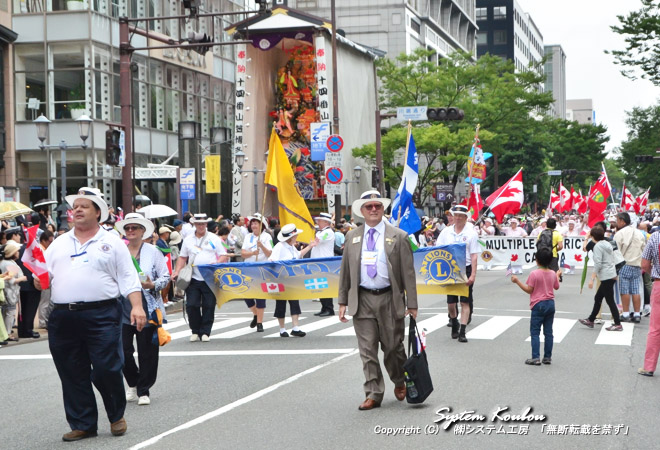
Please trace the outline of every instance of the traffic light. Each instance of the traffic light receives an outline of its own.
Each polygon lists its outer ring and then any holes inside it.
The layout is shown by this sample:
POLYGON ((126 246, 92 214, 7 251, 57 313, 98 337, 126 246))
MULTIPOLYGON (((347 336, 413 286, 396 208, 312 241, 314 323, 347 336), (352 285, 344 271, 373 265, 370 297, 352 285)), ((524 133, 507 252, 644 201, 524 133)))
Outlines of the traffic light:
POLYGON ((447 108, 427 108, 427 119, 430 121, 459 121, 464 119, 464 111, 460 109, 452 107, 447 108))
POLYGON ((635 157, 635 161, 641 163, 650 163, 654 161, 654 156, 652 155, 636 155, 635 157))
POLYGON ((200 6, 200 0, 183 0, 183 2, 184 8, 190 10, 190 15, 192 16, 196 16, 198 12, 198 10, 200 6))
POLYGON ((111 129, 106 131, 106 164, 112 166, 118 166, 119 164, 121 151, 120 144, 119 146, 121 133, 118 129, 111 129))
MULTIPOLYGON (((214 41, 206 33, 196 32, 188 32, 188 44, 208 44, 214 41)), ((205 55, 209 51, 210 47, 209 45, 201 45, 194 47, 188 47, 201 55, 205 55)))
POLYGON ((562 169, 562 174, 570 176, 574 176, 577 174, 577 170, 575 169, 564 169, 563 171, 562 169))

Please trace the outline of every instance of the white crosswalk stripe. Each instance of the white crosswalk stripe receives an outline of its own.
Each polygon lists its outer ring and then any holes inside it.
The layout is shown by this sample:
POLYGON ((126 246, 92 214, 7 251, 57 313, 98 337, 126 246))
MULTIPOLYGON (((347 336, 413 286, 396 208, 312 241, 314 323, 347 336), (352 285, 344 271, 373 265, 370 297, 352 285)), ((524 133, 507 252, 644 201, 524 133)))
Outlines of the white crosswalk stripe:
MULTIPOLYGON (((527 333, 529 329, 529 316, 503 315, 486 315, 474 314, 475 322, 468 329, 467 338, 475 340, 492 340, 501 339, 506 336, 507 331, 511 330, 519 336, 522 326, 527 333)), ((312 333, 318 336, 335 337, 355 337, 355 331, 351 320, 344 324, 339 321, 337 316, 322 318, 308 318, 300 316, 301 329, 307 333, 312 333)), ((213 325, 211 339, 231 339, 238 338, 257 332, 254 328, 247 327, 247 323, 252 320, 252 316, 229 317, 216 315, 216 321, 213 325), (220 333, 216 331, 229 329, 220 333)), ((605 327, 611 323, 607 322, 602 326, 598 335, 593 334, 593 343, 599 345, 631 346, 636 325, 630 323, 623 323, 624 332, 614 332, 606 331, 605 327)), ((422 313, 418 318, 417 326, 420 331, 425 330, 426 336, 438 330, 449 335, 449 328, 447 328, 447 315, 444 311, 429 316, 422 313)), ((553 324, 553 336, 555 344, 559 344, 575 329, 581 330, 581 327, 576 327, 577 320, 573 319, 555 317, 553 324)), ((170 331, 173 340, 190 337, 190 331, 186 322, 181 318, 174 316, 164 327, 170 331)), ((280 324, 274 319, 263 323, 264 330, 273 329, 278 330, 280 324)), ((279 337, 279 331, 263 335, 263 339, 279 337)), ((291 320, 288 316, 284 323, 290 328, 291 320)), ((544 343, 544 337, 541 330, 540 341, 544 343)), ((530 343, 531 339, 528 334, 525 341, 530 343)), ((408 325, 404 333, 408 335, 408 325)), ((262 337, 261 332, 258 337, 262 337)))

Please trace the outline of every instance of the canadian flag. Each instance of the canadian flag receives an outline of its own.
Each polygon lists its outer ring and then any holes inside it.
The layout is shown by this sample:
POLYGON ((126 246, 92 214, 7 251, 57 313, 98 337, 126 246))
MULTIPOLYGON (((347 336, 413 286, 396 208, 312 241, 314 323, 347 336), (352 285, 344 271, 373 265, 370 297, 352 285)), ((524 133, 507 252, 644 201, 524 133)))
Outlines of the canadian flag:
POLYGON ((623 211, 631 211, 635 209, 635 203, 636 199, 635 198, 626 186, 624 181, 621 197, 621 201, 620 205, 623 211))
POLYGON ((284 286, 283 284, 271 283, 261 283, 261 288, 263 292, 270 293, 284 292, 285 290, 284 286))
POLYGON ((560 197, 559 195, 555 193, 553 188, 551 188, 550 199, 550 205, 549 210, 556 210, 558 213, 560 209, 560 197))
POLYGON ((43 251, 38 242, 37 238, 38 224, 24 230, 27 235, 27 243, 21 260, 24 266, 34 274, 40 281, 42 289, 44 290, 49 288, 49 276, 43 251))
POLYGON ((581 196, 578 192, 574 190, 573 186, 571 186, 571 192, 570 190, 571 200, 571 208, 576 210, 578 209, 581 202, 581 196))
POLYGON ((483 209, 483 201, 480 195, 480 191, 479 184, 472 184, 472 190, 470 196, 465 198, 461 204, 468 207, 468 199, 469 201, 469 213, 473 220, 477 221, 479 217, 481 209, 483 209))
POLYGON ((558 212, 564 212, 568 211, 572 208, 571 201, 571 195, 569 191, 564 187, 561 181, 560 181, 558 193, 559 197, 559 207, 558 212))
POLYGON ((647 208, 650 188, 649 188, 642 194, 635 199, 634 208, 635 212, 639 215, 643 214, 646 210, 647 208))
POLYGON ((505 214, 515 214, 519 212, 524 201, 523 183, 522 174, 522 167, 511 179, 487 198, 485 202, 496 216, 497 221, 501 223, 502 219, 505 214))
MULTIPOLYGON (((587 212, 588 208, 588 204, 587 199, 588 201, 588 196, 582 194, 580 189, 579 193, 580 197, 580 202, 578 206, 576 208, 578 213, 580 214, 584 214, 587 212)), ((591 185, 589 190, 590 191, 591 189, 591 185)))

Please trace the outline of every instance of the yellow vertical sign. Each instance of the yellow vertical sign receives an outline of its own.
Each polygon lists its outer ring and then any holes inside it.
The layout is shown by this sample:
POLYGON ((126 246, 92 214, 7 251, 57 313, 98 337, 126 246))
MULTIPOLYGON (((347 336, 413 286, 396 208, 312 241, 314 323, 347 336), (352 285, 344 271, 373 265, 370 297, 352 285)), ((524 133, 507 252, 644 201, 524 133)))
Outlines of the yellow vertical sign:
POLYGON ((209 155, 205 157, 206 180, 206 193, 220 193, 220 184, 221 180, 220 169, 220 155, 209 155))

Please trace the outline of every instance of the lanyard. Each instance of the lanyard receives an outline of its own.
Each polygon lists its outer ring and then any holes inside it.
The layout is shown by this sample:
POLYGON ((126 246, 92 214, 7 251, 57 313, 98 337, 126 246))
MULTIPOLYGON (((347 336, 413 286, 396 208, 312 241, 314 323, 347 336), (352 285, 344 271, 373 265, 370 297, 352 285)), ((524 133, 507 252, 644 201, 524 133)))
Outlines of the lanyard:
POLYGON ((80 252, 78 252, 77 247, 76 241, 75 237, 73 241, 74 245, 74 254, 70 256, 73 258, 80 256, 81 256, 87 253, 86 249, 94 241, 93 239, 89 241, 85 244, 81 246, 80 252))

